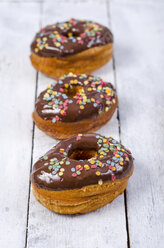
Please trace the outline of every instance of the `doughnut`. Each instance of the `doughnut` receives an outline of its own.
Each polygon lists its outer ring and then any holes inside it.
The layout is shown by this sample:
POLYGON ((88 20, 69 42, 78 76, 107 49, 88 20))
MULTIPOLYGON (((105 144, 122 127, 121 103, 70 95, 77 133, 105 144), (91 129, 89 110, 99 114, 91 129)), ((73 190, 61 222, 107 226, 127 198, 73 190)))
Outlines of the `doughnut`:
POLYGON ((83 214, 97 209, 111 202, 124 191, 128 183, 128 179, 132 175, 134 167, 133 162, 133 158, 131 152, 111 137, 102 136, 98 134, 80 134, 63 141, 61 141, 51 149, 34 164, 31 177, 33 192, 36 199, 47 208, 57 213, 64 214, 83 214))
POLYGON ((113 114, 117 106, 118 102, 116 94, 112 84, 104 81, 99 77, 90 75, 82 74, 77 75, 72 73, 67 74, 55 80, 52 84, 48 85, 48 88, 42 92, 36 100, 35 109, 33 113, 33 119, 38 128, 45 132, 47 134, 55 138, 61 139, 65 139, 78 134, 79 133, 89 133, 93 132, 98 129, 108 121, 109 121, 113 114))
POLYGON ((46 75, 53 78, 62 76, 69 73, 71 71, 77 74, 86 73, 88 74, 101 67, 111 59, 112 55, 112 48, 113 38, 112 34, 108 28, 92 21, 86 21, 82 20, 70 19, 69 21, 57 23, 53 25, 49 25, 41 29, 36 35, 31 45, 31 54, 30 58, 32 64, 36 70, 40 71, 46 75))

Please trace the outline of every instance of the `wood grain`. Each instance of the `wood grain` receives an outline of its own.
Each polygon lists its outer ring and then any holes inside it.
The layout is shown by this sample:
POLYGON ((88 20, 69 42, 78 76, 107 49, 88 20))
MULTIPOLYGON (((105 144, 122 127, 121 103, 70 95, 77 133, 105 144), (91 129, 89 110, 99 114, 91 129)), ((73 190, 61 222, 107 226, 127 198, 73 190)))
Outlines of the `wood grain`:
POLYGON ((29 43, 34 32, 38 27, 38 9, 36 4, 32 3, 25 4, 23 3, 0 3, 0 80, 0 110, 1 114, 0 129, 0 159, 1 163, 0 184, 1 191, 0 196, 0 247, 13 247, 22 248, 24 245, 26 226, 29 179, 31 156, 32 124, 31 115, 31 110, 33 107, 34 102, 35 82, 36 72, 32 70, 28 59, 29 47, 29 43))
POLYGON ((164 54, 164 3, 137 1, 132 3, 130 0, 126 1, 115 0, 111 2, 111 11, 112 25, 115 37, 115 55, 117 84, 120 106, 119 104, 121 128, 121 139, 123 143, 131 148, 135 158, 135 169, 134 174, 128 185, 127 193, 128 215, 130 239, 131 247, 137 248, 144 247, 154 248, 155 247, 164 247, 164 185, 163 153, 164 131, 164 87, 163 80, 164 58, 162 54, 164 54))

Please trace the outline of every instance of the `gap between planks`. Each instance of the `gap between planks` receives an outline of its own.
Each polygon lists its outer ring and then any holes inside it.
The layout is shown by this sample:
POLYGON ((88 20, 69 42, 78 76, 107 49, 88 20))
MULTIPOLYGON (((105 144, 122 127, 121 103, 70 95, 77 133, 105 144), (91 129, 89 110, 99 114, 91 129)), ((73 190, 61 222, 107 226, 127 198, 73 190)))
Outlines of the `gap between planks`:
MULTIPOLYGON (((25 242, 25 246, 24 247, 26 248, 27 246, 28 232, 29 216, 30 201, 31 191, 31 175, 33 162, 33 158, 34 144, 35 128, 35 124, 33 121, 32 135, 31 150, 31 161, 30 166, 29 181, 28 195, 27 210, 26 226, 25 242)), ((40 73, 36 72, 36 76, 35 91, 34 100, 35 98, 34 105, 37 97, 38 82, 38 78, 39 74, 40 73)))
MULTIPOLYGON (((125 215, 126 226, 127 238, 127 248, 130 248, 130 234, 129 229, 128 214, 127 197, 127 192, 125 188, 124 195, 124 199, 125 215)), ((115 56, 113 51, 112 63, 114 78, 114 80, 116 91, 117 94, 117 75, 116 71, 115 56)), ((118 128, 119 136, 119 140, 121 144, 121 124, 119 110, 119 104, 118 102, 117 112, 118 128)), ((111 0, 106 0, 107 15, 108 19, 108 25, 109 27, 113 25, 110 24, 112 23, 111 19, 110 10, 110 3, 109 1, 111 0)))
MULTIPOLYGON (((27 211, 26 226, 25 243, 24 247, 26 248, 27 246, 28 235, 29 219, 30 200, 31 194, 31 176, 33 161, 34 142, 35 132, 35 123, 33 122, 32 136, 31 147, 31 161, 30 165, 29 182, 28 194, 27 211)), ((37 98, 38 87, 39 73, 37 70, 36 75, 35 88, 34 99, 35 101, 34 100, 34 105, 37 98)), ((41 27, 42 23, 43 4, 43 1, 39 1, 41 2, 38 2, 40 10, 39 26, 41 27)))

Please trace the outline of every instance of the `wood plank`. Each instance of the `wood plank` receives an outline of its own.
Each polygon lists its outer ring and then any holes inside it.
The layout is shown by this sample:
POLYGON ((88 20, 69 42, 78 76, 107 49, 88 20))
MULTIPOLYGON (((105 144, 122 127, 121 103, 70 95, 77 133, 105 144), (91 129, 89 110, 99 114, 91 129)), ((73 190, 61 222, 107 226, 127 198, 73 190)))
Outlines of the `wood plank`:
POLYGON ((112 24, 115 36, 115 53, 117 84, 120 104, 121 136, 122 142, 130 147, 135 157, 135 171, 127 191, 128 195, 127 199, 128 205, 129 227, 131 246, 135 248, 150 247, 164 247, 164 172, 163 168, 164 118, 164 88, 163 84, 164 72, 164 24, 164 2, 158 3, 154 1, 149 3, 144 1, 132 2, 129 0, 124 1, 118 0, 112 0, 111 6, 112 24))
POLYGON ((24 246, 26 222, 29 180, 31 157, 32 127, 31 112, 34 102, 34 97, 36 72, 31 67, 29 61, 29 43, 33 34, 38 27, 38 22, 39 18, 38 13, 38 5, 31 3, 26 4, 22 3, 0 3, 0 49, 1 53, 0 60, 0 76, 1 80, 0 101, 1 110, 0 133, 1 168, 0 179, 1 196, 0 197, 0 205, 1 209, 0 214, 1 231, 0 240, 0 247, 6 247, 21 248, 24 246))
MULTIPOLYGON (((38 203, 34 198, 31 192, 29 218, 28 247, 56 247, 60 248, 65 247, 75 248, 76 247, 80 248, 99 247, 105 248, 116 247, 127 247, 127 239, 125 218, 124 205, 124 199, 123 195, 119 197, 111 204, 89 214, 78 216, 62 216, 51 212, 38 203)), ((78 18, 84 18, 94 20, 103 24, 108 25, 108 19, 105 1, 92 3, 89 1, 75 3, 73 0, 68 2, 63 2, 53 3, 55 2, 44 3, 43 8, 43 25, 48 24, 73 17, 78 18)), ((57 143, 57 141, 47 136, 36 128, 35 132, 34 155, 34 162, 52 146, 57 143)), ((118 122, 117 122, 116 113, 111 122, 101 129, 99 132, 104 135, 111 135, 118 139, 118 122)), ((112 62, 111 62, 96 72, 95 75, 102 76, 105 80, 114 81, 113 77, 112 62)), ((43 75, 39 75, 38 93, 46 87, 52 80, 47 78, 43 75)))

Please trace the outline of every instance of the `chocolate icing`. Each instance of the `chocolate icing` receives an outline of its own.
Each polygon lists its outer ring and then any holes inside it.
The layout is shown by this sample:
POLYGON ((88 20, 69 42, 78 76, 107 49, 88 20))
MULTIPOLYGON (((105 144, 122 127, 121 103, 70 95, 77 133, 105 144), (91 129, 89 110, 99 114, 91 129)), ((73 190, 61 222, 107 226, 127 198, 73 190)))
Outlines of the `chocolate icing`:
POLYGON ((133 158, 130 151, 116 141, 110 137, 109 138, 95 134, 87 134, 83 135, 79 134, 79 135, 60 142, 49 151, 35 163, 33 167, 32 177, 32 182, 39 188, 47 189, 52 190, 60 190, 73 189, 80 188, 87 185, 96 184, 101 184, 105 182, 112 181, 122 178, 129 174, 133 167, 133 158), (97 150, 97 156, 89 159, 83 160, 76 160, 69 158, 69 154, 75 149, 93 149, 97 150))
POLYGON ((43 57, 54 57, 61 58, 75 54, 76 54, 92 47, 98 46, 102 46, 107 44, 113 42, 113 38, 112 34, 108 28, 95 22, 82 20, 70 19, 69 21, 53 24, 55 25, 49 25, 41 29, 36 35, 31 45, 31 51, 36 54, 43 57))
POLYGON ((87 119, 100 114, 104 111, 109 111, 112 105, 116 103, 116 95, 115 90, 111 83, 104 82, 101 78, 89 75, 81 74, 83 75, 75 75, 71 73, 69 75, 56 79, 54 83, 41 93, 38 98, 35 105, 35 111, 42 119, 47 120, 52 120, 53 123, 60 120, 63 122, 73 122, 82 120, 87 119), (65 92, 72 89, 75 89, 75 96, 67 96, 65 92), (79 90, 76 93, 76 87, 79 90))

